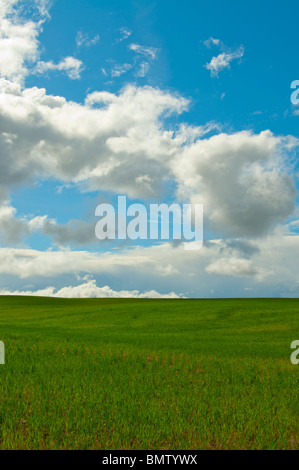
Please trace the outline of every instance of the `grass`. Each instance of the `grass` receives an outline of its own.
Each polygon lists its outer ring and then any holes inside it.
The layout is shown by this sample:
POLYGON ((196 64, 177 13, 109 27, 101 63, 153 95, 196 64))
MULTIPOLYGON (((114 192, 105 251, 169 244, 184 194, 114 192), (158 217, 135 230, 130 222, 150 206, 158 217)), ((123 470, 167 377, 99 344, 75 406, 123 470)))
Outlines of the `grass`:
POLYGON ((0 338, 6 345, 6 365, 0 365, 0 449, 145 449, 149 450, 168 449, 298 449, 299 422, 298 391, 299 366, 290 364, 291 342, 299 337, 298 315, 299 299, 221 300, 181 300, 57 299, 1 296, 0 301, 0 338))

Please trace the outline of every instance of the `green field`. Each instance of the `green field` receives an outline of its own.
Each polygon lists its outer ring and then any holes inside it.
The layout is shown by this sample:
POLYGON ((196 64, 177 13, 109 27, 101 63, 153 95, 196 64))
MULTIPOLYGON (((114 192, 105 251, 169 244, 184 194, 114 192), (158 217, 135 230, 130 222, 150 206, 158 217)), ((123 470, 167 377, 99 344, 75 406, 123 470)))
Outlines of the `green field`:
POLYGON ((299 299, 227 300, 181 300, 57 299, 1 296, 0 301, 0 338, 6 346, 6 365, 0 365, 0 449, 148 449, 298 449, 299 421, 298 388, 299 367, 290 363, 291 342, 299 338, 299 299))

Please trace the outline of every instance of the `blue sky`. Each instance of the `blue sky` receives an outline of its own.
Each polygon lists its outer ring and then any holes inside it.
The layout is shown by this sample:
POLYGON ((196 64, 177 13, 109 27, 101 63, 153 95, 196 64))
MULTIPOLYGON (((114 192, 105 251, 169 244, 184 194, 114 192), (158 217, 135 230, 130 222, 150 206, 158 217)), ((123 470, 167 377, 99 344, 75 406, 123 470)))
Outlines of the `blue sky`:
POLYGON ((58 61, 67 55, 73 55, 83 60, 86 67, 81 79, 70 86, 66 78, 56 74, 49 75, 48 79, 29 77, 27 81, 28 85, 46 86, 48 93, 59 94, 76 101, 83 101, 87 90, 105 89, 115 93, 126 83, 136 81, 135 68, 118 79, 110 80, 101 73, 101 68, 110 69, 109 60, 119 64, 134 62, 134 54, 127 47, 132 43, 138 43, 159 49, 158 56, 149 73, 144 79, 137 80, 140 85, 148 84, 173 90, 192 99, 192 108, 188 113, 188 121, 198 125, 217 119, 240 130, 250 127, 260 132, 270 121, 275 132, 296 132, 296 121, 290 116, 284 116, 284 112, 290 109, 290 84, 297 72, 296 58, 296 44, 298 39, 296 11, 298 7, 297 2, 275 3, 269 7, 268 2, 212 2, 191 0, 186 7, 181 1, 168 2, 133 2, 89 1, 55 2, 51 10, 52 20, 46 23, 40 37, 44 50, 41 59, 58 61), (203 43, 210 37, 220 38, 226 48, 234 50, 243 44, 246 51, 240 65, 233 63, 230 70, 226 70, 212 81, 204 66, 217 52, 217 47, 206 48, 203 43), (76 47, 76 37, 79 31, 91 39, 99 34, 101 40, 93 47, 76 47), (131 32, 131 36, 126 40, 120 42, 122 27, 131 32), (264 113, 259 117, 251 115, 256 112, 264 113), (224 92, 225 99, 219 100, 224 92))
POLYGON ((298 6, 297 2, 235 1, 124 1, 34 0, 30 1, 4 0, 0 12, 0 120, 1 124, 0 237, 0 292, 66 296, 161 296, 212 297, 299 296, 299 275, 295 260, 298 253, 298 132, 299 108, 291 103, 291 82, 299 78, 296 50, 298 42, 298 6), (116 202, 118 194, 125 194, 130 202, 204 203, 205 242, 202 250, 188 254, 173 244, 101 242, 94 238, 95 206, 104 201, 116 202))

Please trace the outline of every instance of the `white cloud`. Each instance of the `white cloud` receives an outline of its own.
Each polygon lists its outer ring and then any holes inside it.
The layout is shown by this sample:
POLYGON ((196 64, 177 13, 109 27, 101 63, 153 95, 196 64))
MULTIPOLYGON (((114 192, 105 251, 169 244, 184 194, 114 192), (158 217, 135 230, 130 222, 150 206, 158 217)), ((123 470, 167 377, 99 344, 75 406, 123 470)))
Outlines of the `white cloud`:
POLYGON ((53 287, 49 287, 33 291, 28 290, 22 291, 10 291, 4 289, 0 290, 0 295, 9 295, 34 296, 68 298, 170 298, 172 299, 181 297, 173 292, 166 294, 161 294, 154 290, 141 293, 137 290, 129 291, 126 290, 116 291, 107 286, 102 287, 98 287, 95 280, 88 280, 88 281, 77 286, 70 286, 57 290, 53 287))
POLYGON ((206 267, 206 272, 216 274, 234 276, 255 276, 258 281, 262 281, 268 275, 272 274, 272 272, 261 267, 255 266, 252 260, 233 257, 228 258, 222 258, 218 259, 206 267))
POLYGON ((204 204, 205 222, 209 227, 228 236, 246 236, 250 237, 261 236, 268 233, 277 224, 282 223, 294 212, 296 192, 292 174, 292 167, 288 168, 288 158, 289 146, 296 145, 295 141, 274 136, 269 130, 256 135, 246 131, 230 135, 222 133, 205 139, 200 139, 190 146, 185 146, 183 152, 174 159, 172 165, 173 171, 179 183, 179 193, 184 200, 188 193, 192 201, 204 204))
POLYGON ((61 60, 58 64, 54 64, 53 61, 44 62, 42 61, 38 62, 34 70, 35 74, 43 74, 49 71, 61 71, 65 72, 70 79, 75 80, 81 78, 81 74, 84 69, 83 62, 76 58, 69 56, 61 60))
POLYGON ((117 64, 112 68, 111 72, 111 76, 114 77, 119 77, 133 68, 133 65, 128 63, 123 63, 125 64, 117 64))
POLYGON ((141 78, 146 76, 149 71, 150 67, 149 63, 147 62, 142 62, 139 67, 139 69, 136 73, 136 76, 141 78))
POLYGON ((17 212, 15 208, 10 205, 8 201, 2 205, 0 205, 0 237, 1 241, 12 244, 21 242, 24 236, 28 235, 30 232, 26 219, 22 218, 17 218, 16 215, 17 212))
MULTIPOLYGON (((254 241, 251 248, 237 241, 231 240, 216 240, 206 243, 198 253, 187 253, 181 246, 175 247, 170 244, 141 248, 128 249, 121 252, 92 253, 85 251, 51 251, 43 252, 27 249, 0 248, 1 261, 0 268, 1 284, 5 283, 7 291, 25 291, 25 288, 9 288, 7 284, 12 281, 12 285, 21 284, 22 279, 30 279, 30 283, 38 286, 35 290, 58 284, 73 286, 75 274, 80 274, 80 279, 84 279, 85 275, 92 273, 93 277, 99 279, 97 285, 103 285, 103 278, 115 291, 134 290, 141 292, 155 291, 164 293, 179 292, 188 297, 209 297, 212 289, 217 297, 243 296, 245 287, 247 288, 250 296, 275 296, 283 294, 292 296, 299 293, 299 276, 297 258, 293 255, 299 251, 299 235, 283 235, 278 232, 264 239, 254 241), (232 277, 234 282, 232 291, 232 277)), ((73 290, 69 295, 76 295, 73 290)), ((88 282, 91 278, 85 278, 88 282)))
MULTIPOLYGON (((159 197, 167 181, 171 180, 178 184, 178 197, 186 203, 190 200, 204 204, 205 224, 218 232, 231 236, 259 236, 267 234, 276 225, 283 222, 293 213, 296 196, 291 168, 289 168, 288 159, 293 147, 297 145, 296 139, 274 136, 269 130, 256 135, 247 131, 230 134, 220 133, 203 139, 204 134, 212 129, 217 130, 217 126, 196 127, 182 125, 176 132, 164 129, 163 122, 164 116, 182 112, 187 109, 189 102, 184 98, 149 87, 128 86, 117 95, 106 92, 95 92, 87 96, 85 105, 67 101, 62 97, 48 96, 45 90, 36 88, 23 90, 15 84, 2 80, 0 84, 0 117, 3 123, 0 144, 2 156, 0 166, 1 198, 7 200, 12 187, 40 177, 53 177, 67 184, 71 182, 90 190, 107 190, 127 194, 131 197, 159 197)), ((52 225, 52 233, 58 235, 58 228, 52 225)))
POLYGON ((127 39, 131 36, 132 32, 132 30, 131 32, 128 28, 124 27, 121 27, 119 31, 120 31, 121 35, 120 39, 117 41, 121 42, 127 39))
POLYGON ((223 52, 218 55, 213 57, 210 62, 205 65, 205 66, 210 72, 212 77, 218 76, 219 72, 225 69, 230 67, 230 63, 235 60, 242 58, 244 54, 244 49, 241 45, 237 50, 230 52, 223 52))
POLYGON ((173 137, 173 133, 164 130, 161 121, 166 114, 181 113, 188 107, 188 100, 150 87, 139 88, 132 86, 127 87, 118 95, 105 92, 95 92, 88 96, 84 106, 73 102, 68 102, 62 97, 49 96, 44 89, 35 88, 23 90, 7 81, 0 80, 0 117, 3 121, 2 134, 0 134, 0 144, 2 155, 0 162, 0 179, 3 198, 7 199, 5 192, 9 192, 13 185, 21 184, 39 177, 54 177, 64 182, 85 183, 89 189, 98 190, 99 188, 124 192, 132 196, 145 196, 160 192, 165 177, 169 175, 167 161, 180 145, 173 137), (152 182, 147 191, 138 184, 138 177, 148 175, 148 182, 152 182))
MULTIPOLYGON (((112 78, 118 78, 131 70, 135 69, 134 76, 138 78, 142 78, 146 76, 150 69, 150 65, 157 57, 158 53, 158 49, 151 47, 145 47, 138 44, 129 44, 129 49, 136 53, 132 62, 132 63, 115 64, 111 69, 110 73, 112 78), (145 56, 147 60, 143 60, 145 56)), ((102 72, 107 76, 107 70, 102 68, 102 72)), ((115 62, 112 60, 108 60, 108 62, 115 62)))
POLYGON ((0 10, 0 76, 18 82, 23 83, 25 78, 29 73, 28 64, 35 62, 39 56, 39 43, 37 38, 42 28, 42 23, 47 13, 46 7, 47 3, 44 1, 31 2, 31 4, 37 6, 41 15, 39 21, 25 20, 21 18, 16 7, 22 5, 19 0, 2 0, 0 10))
POLYGON ((0 241, 7 243, 11 246, 15 244, 24 243, 25 238, 35 233, 39 233, 50 237, 52 242, 61 247, 71 245, 69 244, 89 245, 96 242, 95 233, 95 225, 94 221, 89 223, 83 220, 70 220, 64 224, 58 224, 55 219, 49 219, 47 215, 32 217, 18 217, 16 209, 10 205, 8 201, 0 205, 0 241))
POLYGON ((95 45, 99 42, 100 38, 100 37, 98 34, 91 38, 90 37, 87 33, 83 33, 80 31, 77 33, 76 40, 77 47, 85 46, 86 47, 90 47, 95 45))
POLYGON ((50 19, 50 16, 49 11, 53 3, 53 0, 34 0, 36 7, 38 10, 41 16, 46 18, 50 19))
POLYGON ((137 44, 130 44, 129 49, 137 53, 145 56, 153 60, 157 58, 158 50, 157 48, 151 47, 145 47, 141 45, 137 44))
POLYGON ((212 37, 211 36, 208 40, 204 41, 204 45, 209 48, 212 46, 219 46, 223 43, 219 40, 221 39, 216 39, 212 37))
MULTIPOLYGON (((29 5, 35 8, 35 14, 36 20, 28 20, 23 18, 22 13, 25 8, 22 0, 2 0, 0 11, 0 77, 19 83, 23 85, 27 74, 32 73, 32 66, 39 58, 40 54, 38 36, 42 30, 42 26, 45 20, 50 18, 48 10, 50 6, 51 2, 47 0, 28 0, 29 5)), ((57 64, 52 61, 45 62, 40 60, 34 68, 33 72, 38 73, 43 73, 47 71, 54 70, 64 71, 72 79, 78 79, 83 69, 83 63, 74 57, 66 57, 57 64)), ((91 46, 96 41, 96 37, 89 41, 91 46)), ((88 42, 85 37, 82 41, 88 42)))
POLYGON ((172 264, 167 264, 169 265, 158 265, 155 267, 155 271, 158 275, 163 276, 171 276, 179 274, 179 273, 178 269, 173 266, 172 264))
POLYGON ((192 200, 204 204, 205 222, 211 228, 230 236, 260 236, 268 233, 275 225, 283 222, 293 213, 296 196, 291 168, 288 163, 289 154, 297 143, 296 139, 274 136, 269 130, 256 135, 247 131, 230 134, 220 133, 204 139, 204 134, 217 126, 196 127, 182 125, 176 132, 164 129, 163 118, 171 114, 184 112, 188 106, 188 101, 182 97, 149 87, 128 86, 117 95, 106 92, 95 92, 87 96, 85 105, 67 101, 62 97, 49 96, 43 89, 34 88, 24 90, 3 79, 0 83, 0 117, 3 123, 0 144, 2 155, 0 166, 1 198, 6 200, 12 187, 40 177, 53 177, 65 183, 84 184, 85 189, 94 190, 100 189, 125 193, 132 197, 158 197, 167 181, 172 180, 178 184, 178 197, 185 202, 192 200))

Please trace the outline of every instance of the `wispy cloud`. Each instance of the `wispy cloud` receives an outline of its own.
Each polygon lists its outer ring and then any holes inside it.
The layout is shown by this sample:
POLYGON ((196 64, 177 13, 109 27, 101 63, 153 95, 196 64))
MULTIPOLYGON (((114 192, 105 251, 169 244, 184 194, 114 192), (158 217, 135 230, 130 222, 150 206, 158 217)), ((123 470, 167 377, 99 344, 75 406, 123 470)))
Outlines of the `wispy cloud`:
POLYGON ((139 67, 138 71, 136 72, 136 76, 142 78, 146 76, 150 68, 150 66, 148 62, 142 62, 139 67))
POLYGON ((225 52, 221 53, 217 56, 212 57, 211 61, 204 66, 209 70, 212 77, 218 77, 219 72, 225 69, 230 67, 231 62, 235 60, 240 59, 243 57, 245 51, 243 46, 240 46, 239 48, 233 51, 225 52))
POLYGON ((118 40, 118 42, 121 42, 127 39, 131 36, 132 32, 127 28, 125 27, 121 27, 123 28, 120 28, 121 37, 118 40))
POLYGON ((100 38, 99 34, 95 35, 92 39, 88 34, 80 32, 77 33, 76 40, 77 47, 85 46, 86 47, 90 47, 95 45, 99 42, 100 38))
POLYGON ((70 79, 75 80, 81 78, 81 74, 84 69, 83 62, 76 58, 70 56, 63 59, 57 64, 56 64, 51 61, 46 62, 42 61, 38 62, 34 70, 34 73, 39 74, 43 74, 49 71, 60 71, 65 72, 70 79))
POLYGON ((125 64, 119 64, 115 65, 111 71, 111 76, 115 78, 115 77, 119 77, 133 68, 133 65, 128 63, 123 63, 125 64))
POLYGON ((152 59, 156 59, 158 53, 158 49, 153 47, 145 47, 141 45, 137 44, 130 44, 129 49, 130 49, 138 54, 140 54, 145 56, 148 58, 152 59))
MULTIPOLYGON (((129 44, 129 49, 135 53, 132 63, 114 64, 110 71, 110 73, 112 78, 117 78, 126 73, 134 69, 134 76, 138 78, 144 78, 147 74, 149 72, 151 63, 157 58, 158 53, 158 49, 153 47, 146 47, 139 44, 129 44)), ((107 70, 102 68, 102 73, 107 76, 107 70)), ((108 61, 113 63, 113 60, 108 61)))
POLYGON ((35 0, 35 5, 39 12, 42 17, 49 19, 51 18, 50 15, 49 11, 53 3, 53 0, 35 0))
POLYGON ((221 43, 220 39, 216 39, 212 37, 211 36, 208 40, 204 41, 204 45, 208 48, 210 48, 212 46, 219 46, 221 43))

